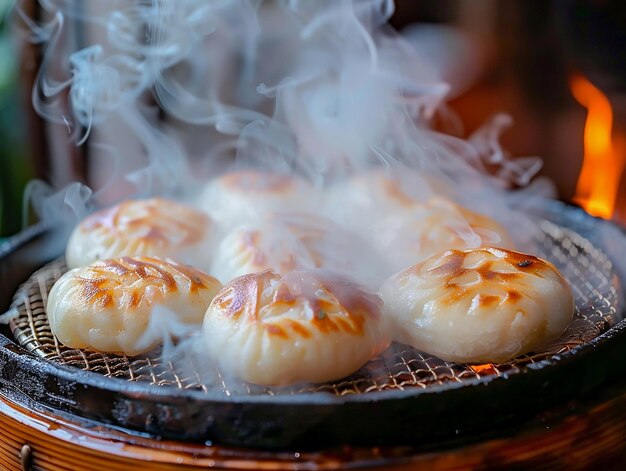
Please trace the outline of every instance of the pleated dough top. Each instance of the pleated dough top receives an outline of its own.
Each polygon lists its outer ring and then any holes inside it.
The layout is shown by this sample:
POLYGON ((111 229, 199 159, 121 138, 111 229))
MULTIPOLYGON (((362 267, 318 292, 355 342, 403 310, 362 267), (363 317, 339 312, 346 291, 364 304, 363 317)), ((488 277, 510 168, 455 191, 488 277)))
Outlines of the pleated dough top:
POLYGON ((200 324, 207 307, 222 285, 218 280, 194 268, 169 261, 146 257, 124 257, 100 261, 68 271, 54 285, 48 297, 47 311, 52 331, 64 345, 74 348, 87 348, 104 352, 117 352, 133 355, 152 349, 161 339, 144 337, 151 323, 154 307, 161 306, 172 318, 168 321, 186 324, 200 324))
POLYGON ((390 340, 389 322, 381 313, 381 301, 377 296, 365 291, 346 279, 322 273, 294 272, 282 277, 270 271, 238 277, 226 285, 215 298, 207 311, 203 326, 204 344, 211 359, 218 362, 223 371, 253 383, 268 385, 283 385, 301 382, 321 382, 341 378, 355 371, 370 359, 386 348, 390 340))
POLYGON ((208 216, 187 206, 162 198, 154 198, 145 200, 131 200, 97 212, 88 217, 77 226, 69 240, 66 252, 66 260, 69 268, 88 265, 94 261, 125 256, 149 256, 174 259, 186 263, 192 263, 200 269, 208 269, 210 254, 207 245, 214 230, 214 225, 208 216))

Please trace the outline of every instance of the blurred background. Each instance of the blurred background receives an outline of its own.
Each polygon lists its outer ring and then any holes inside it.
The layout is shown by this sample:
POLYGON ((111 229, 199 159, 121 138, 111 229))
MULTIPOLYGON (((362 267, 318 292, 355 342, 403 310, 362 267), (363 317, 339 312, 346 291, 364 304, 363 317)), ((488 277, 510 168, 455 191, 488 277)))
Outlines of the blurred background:
MULTIPOLYGON (((423 54, 430 54, 444 61, 442 67, 453 85, 445 131, 467 137, 492 115, 503 112, 512 116, 515 124, 503 134, 503 144, 513 156, 540 156, 545 160, 541 173, 554 181, 560 199, 582 206, 594 215, 626 223, 626 183, 622 177, 626 155, 626 54, 626 2, 611 0, 397 0, 392 25, 421 46, 423 54)), ((11 24, 16 20, 9 11, 14 0, 0 0, 0 237, 14 233, 22 227, 23 191, 27 180, 37 177, 60 187, 74 180, 89 183, 87 145, 78 148, 70 143, 62 126, 45 123, 34 113, 31 103, 31 91, 42 55, 41 46, 27 43, 11 24)), ((38 14, 37 1, 24 0, 19 3, 35 19, 38 14)))
POLYGON ((25 111, 29 105, 25 102, 28 93, 20 76, 20 55, 15 43, 11 38, 10 17, 9 12, 14 0, 0 0, 0 238, 18 231, 22 225, 21 219, 22 197, 25 184, 34 174, 32 149, 29 145, 29 132, 25 116, 25 111))

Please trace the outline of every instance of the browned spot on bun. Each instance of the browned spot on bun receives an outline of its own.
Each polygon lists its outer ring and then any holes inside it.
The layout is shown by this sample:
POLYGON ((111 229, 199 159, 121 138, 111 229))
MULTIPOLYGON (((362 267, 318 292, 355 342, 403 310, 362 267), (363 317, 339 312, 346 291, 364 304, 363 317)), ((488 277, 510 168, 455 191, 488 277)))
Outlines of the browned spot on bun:
POLYGON ((425 275, 429 277, 442 277, 450 279, 450 280, 464 274, 466 270, 463 269, 463 264, 465 257, 463 253, 456 250, 447 252, 443 263, 427 270, 425 275))
POLYGON ((111 306, 114 301, 114 291, 121 286, 125 287, 127 293, 120 301, 120 308, 132 308, 141 304, 146 295, 146 288, 151 285, 157 289, 151 295, 156 296, 164 293, 178 291, 178 286, 173 275, 178 275, 187 281, 189 293, 206 288, 209 277, 190 267, 147 257, 136 258, 132 257, 123 257, 119 259, 99 261, 85 268, 86 272, 79 277, 83 287, 83 294, 85 301, 105 307, 111 306))
POLYGON ((357 319, 357 316, 351 316, 350 322, 341 322, 336 316, 321 310, 316 309, 313 317, 311 320, 311 324, 320 332, 326 334, 332 332, 336 332, 343 331, 347 333, 353 333, 354 330, 351 326, 353 322, 357 319))
POLYGON ((541 272, 545 270, 546 266, 546 262, 535 256, 518 252, 496 248, 485 248, 488 252, 495 254, 502 254, 504 260, 525 273, 531 273, 542 278, 541 272))
POLYGON ((404 271, 401 276, 423 273, 423 277, 429 278, 433 277, 446 279, 448 285, 453 280, 469 272, 476 273, 481 280, 495 280, 506 283, 520 276, 517 271, 531 272, 537 276, 542 276, 538 274, 545 268, 545 263, 536 257, 507 250, 492 248, 482 248, 466 250, 450 250, 443 253, 441 262, 435 266, 423 271, 424 264, 430 263, 431 258, 404 271), (481 253, 490 258, 484 261, 477 267, 469 268, 464 267, 466 257, 481 253), (511 272, 505 272, 493 270, 494 262, 503 261, 511 265, 511 272))
POLYGON ((290 338, 289 337, 283 328, 279 326, 274 323, 265 323, 263 324, 267 332, 271 335, 277 336, 286 339, 290 338))
MULTIPOLYGON (((123 265, 112 259, 113 260, 106 260, 101 262, 97 265, 97 269, 102 269, 100 270, 113 273, 121 277, 125 276, 129 271, 127 267, 123 265)), ((96 266, 94 266, 93 269, 96 270, 96 266)))
POLYGON ((268 270, 263 272, 250 274, 235 278, 225 285, 221 291, 216 296, 213 301, 223 312, 227 316, 237 318, 242 317, 250 321, 255 321, 257 318, 260 295, 266 283, 270 283, 272 279, 279 279, 279 276, 268 270))
POLYGON ((273 303, 278 304, 282 303, 289 306, 294 305, 298 298, 289 290, 288 286, 284 284, 280 284, 276 290, 273 297, 273 303))
POLYGON ((353 335, 363 335, 365 322, 368 318, 379 319, 382 303, 378 296, 366 292, 353 283, 341 277, 321 274, 311 275, 295 273, 279 289, 284 290, 286 285, 291 283, 290 297, 296 301, 309 306, 313 313, 312 317, 309 321, 310 325, 322 333, 341 332, 353 335))
POLYGON ((138 295, 136 291, 135 291, 131 293, 129 302, 128 303, 129 307, 133 308, 138 306, 140 302, 141 298, 138 295))
POLYGON ((503 249, 487 247, 462 251, 458 250, 449 250, 440 255, 434 256, 421 263, 402 272, 399 277, 418 276, 426 278, 440 278, 447 289, 447 295, 440 301, 444 303, 455 303, 467 296, 470 292, 475 293, 485 286, 487 282, 501 285, 504 291, 502 296, 488 295, 478 293, 478 305, 487 307, 503 301, 514 303, 519 300, 522 296, 519 292, 509 287, 510 282, 528 274, 543 278, 545 270, 552 270, 551 265, 534 256, 503 249), (481 255, 485 258, 478 265, 467 268, 466 263, 467 257, 481 255), (478 278, 478 282, 463 282, 463 275, 472 274, 468 279, 478 278), (432 266, 434 257, 439 257, 436 265, 432 266), (510 271, 503 270, 503 261, 505 266, 510 267, 510 271), (494 268, 498 263, 498 269, 494 268))
POLYGON ((113 207, 96 212, 84 220, 80 226, 82 232, 87 233, 99 229, 103 229, 113 234, 128 235, 134 235, 139 242, 158 247, 179 246, 198 243, 204 236, 205 229, 209 222, 208 217, 204 214, 186 206, 161 198, 154 198, 146 200, 134 200, 121 203, 113 207))
POLYGON ((292 329, 296 334, 304 338, 310 338, 311 334, 309 330, 303 325, 299 322, 289 319, 287 320, 286 321, 286 325, 292 329))
POLYGON ((377 319, 381 316, 382 301, 378 295, 368 292, 349 280, 339 276, 332 276, 328 275, 319 277, 320 284, 328 291, 333 294, 336 300, 350 313, 356 313, 377 319))
MULTIPOLYGON (((145 281, 155 280, 161 282, 167 291, 176 291, 177 288, 175 280, 171 273, 166 268, 162 261, 155 259, 146 257, 142 260, 130 257, 124 257, 119 260, 126 265, 127 270, 123 276, 127 278, 133 283, 138 278, 145 281)), ((105 266, 111 263, 110 261, 104 261, 105 266)), ((121 263, 119 262, 113 262, 116 265, 121 263)))
POLYGON ((294 272, 283 278, 269 270, 264 272, 241 276, 228 283, 215 297, 212 304, 221 310, 223 315, 244 320, 247 322, 263 324, 270 334, 288 337, 287 330, 298 336, 305 338, 311 337, 313 328, 322 333, 341 332, 353 335, 363 335, 365 322, 369 318, 379 319, 382 302, 378 296, 366 292, 350 282, 339 278, 329 278, 321 276, 294 272), (277 282, 271 297, 261 305, 261 295, 266 286, 273 280, 277 282), (280 315, 293 308, 299 310, 295 313, 301 317, 296 319, 280 315), (262 307, 265 317, 262 317, 260 311, 262 307))
POLYGON ((96 279, 92 279, 78 278, 81 280, 83 287, 82 294, 86 302, 97 306, 101 309, 112 306, 113 302, 113 297, 109 289, 107 288, 108 280, 102 278, 96 279))
POLYGON ((199 271, 192 267, 176 263, 177 264, 170 264, 169 267, 172 271, 174 271, 187 278, 190 284, 189 289, 191 293, 195 292, 201 289, 207 288, 213 278, 209 276, 204 273, 199 271))
POLYGON ((523 297, 522 296, 518 291, 511 289, 507 291, 507 294, 506 301, 513 303, 514 303, 521 299, 523 297))
POLYGON ((493 305, 497 305, 501 300, 502 299, 498 296, 494 295, 488 295, 480 294, 478 299, 479 305, 486 307, 492 306, 493 305))
POLYGON ((341 331, 355 335, 361 335, 363 331, 363 325, 365 320, 365 316, 359 316, 354 318, 353 322, 350 322, 346 319, 339 317, 336 318, 335 321, 341 331))

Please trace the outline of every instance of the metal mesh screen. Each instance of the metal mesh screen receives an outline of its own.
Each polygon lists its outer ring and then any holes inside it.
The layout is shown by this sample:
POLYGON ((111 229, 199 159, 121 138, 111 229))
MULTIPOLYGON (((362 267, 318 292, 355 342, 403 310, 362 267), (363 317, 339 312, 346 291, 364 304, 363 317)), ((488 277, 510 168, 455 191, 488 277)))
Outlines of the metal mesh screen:
POLYGON ((17 342, 34 353, 52 362, 86 370, 109 377, 170 387, 208 391, 220 390, 227 396, 235 393, 256 394, 290 394, 324 392, 339 395, 358 394, 384 390, 403 390, 409 388, 423 388, 480 377, 515 373, 523 370, 533 363, 537 363, 586 343, 602 333, 621 319, 618 280, 606 255, 576 233, 545 221, 541 224, 542 234, 537 241, 539 255, 553 262, 571 283, 576 300, 576 312, 573 322, 560 338, 543 351, 525 355, 500 364, 470 365, 448 362, 400 344, 394 344, 381 356, 373 360, 352 376, 332 383, 285 388, 266 388, 242 383, 225 377, 218 371, 203 374, 195 366, 179 368, 161 358, 158 353, 131 358, 123 356, 67 348, 59 343, 50 330, 45 308, 48 294, 53 284, 67 269, 62 260, 52 262, 33 274, 15 295, 12 307, 20 313, 12 322, 11 327, 17 342))

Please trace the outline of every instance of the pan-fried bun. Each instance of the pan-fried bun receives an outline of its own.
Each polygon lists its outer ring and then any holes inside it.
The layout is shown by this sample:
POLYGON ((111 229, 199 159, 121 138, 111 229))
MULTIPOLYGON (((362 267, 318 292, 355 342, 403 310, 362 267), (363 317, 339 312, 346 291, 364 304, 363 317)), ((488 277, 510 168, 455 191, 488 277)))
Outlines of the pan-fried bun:
POLYGON ((214 225, 208 216, 187 206, 160 197, 144 200, 130 200, 97 212, 89 216, 76 227, 68 243, 66 251, 66 260, 69 268, 85 266, 95 261, 126 256, 147 256, 172 259, 185 263, 191 263, 201 269, 208 269, 210 254, 208 243, 214 230, 214 225))
POLYGON ((430 188, 422 176, 411 172, 407 169, 405 174, 378 169, 357 174, 330 187, 327 193, 327 205, 330 211, 340 217, 343 222, 347 222, 350 226, 365 229, 380 219, 385 218, 390 214, 395 214, 409 210, 421 201, 432 195, 430 188))
POLYGON ((54 285, 48 297, 47 312, 52 331, 61 343, 69 347, 135 355, 152 349, 159 343, 159 338, 146 339, 144 334, 150 324, 153 308, 161 306, 176 315, 176 321, 185 324, 201 324, 206 309, 215 295, 221 288, 221 283, 214 278, 190 267, 149 257, 124 257, 116 259, 95 262, 89 266, 73 269, 63 275, 54 285))
POLYGON ((243 220, 248 220, 271 212, 284 211, 308 211, 314 202, 312 195, 314 191, 311 185, 299 178, 288 175, 254 171, 249 170, 229 173, 216 178, 208 183, 201 194, 199 205, 213 218, 224 224, 233 224, 243 220))
POLYGON ((571 321, 574 311, 574 299, 569 285, 554 266, 546 261, 526 254, 495 248, 483 248, 471 250, 450 250, 433 256, 423 262, 393 276, 382 285, 381 292, 387 314, 393 317, 397 326, 396 340, 447 360, 462 362, 501 362, 538 348, 559 336, 571 321))
MULTIPOLYGON (((228 281, 238 276, 270 269, 280 274, 284 274, 296 270, 304 270, 320 268, 336 271, 357 273, 362 281, 368 278, 368 271, 373 271, 372 267, 380 265, 369 244, 355 234, 343 228, 329 219, 296 213, 282 214, 268 215, 258 220, 240 227, 226 235, 218 247, 210 272, 221 280, 228 281)), ((380 283, 380 278, 375 287, 380 283)))
POLYGON ((335 276, 309 272, 293 272, 282 277, 270 271, 239 277, 225 285, 208 308, 203 325, 203 339, 207 354, 224 371, 251 383, 279 386, 302 382, 323 382, 339 379, 356 371, 370 359, 383 351, 389 345, 390 335, 388 320, 380 313, 381 302, 378 296, 368 293, 350 281, 335 276))
POLYGON ((456 249, 460 250, 488 246, 514 249, 515 245, 505 228, 493 219, 469 210, 443 197, 434 197, 405 211, 392 214, 377 225, 374 230, 374 237, 376 244, 381 252, 387 254, 396 271, 422 261, 432 255, 447 250, 456 249))

